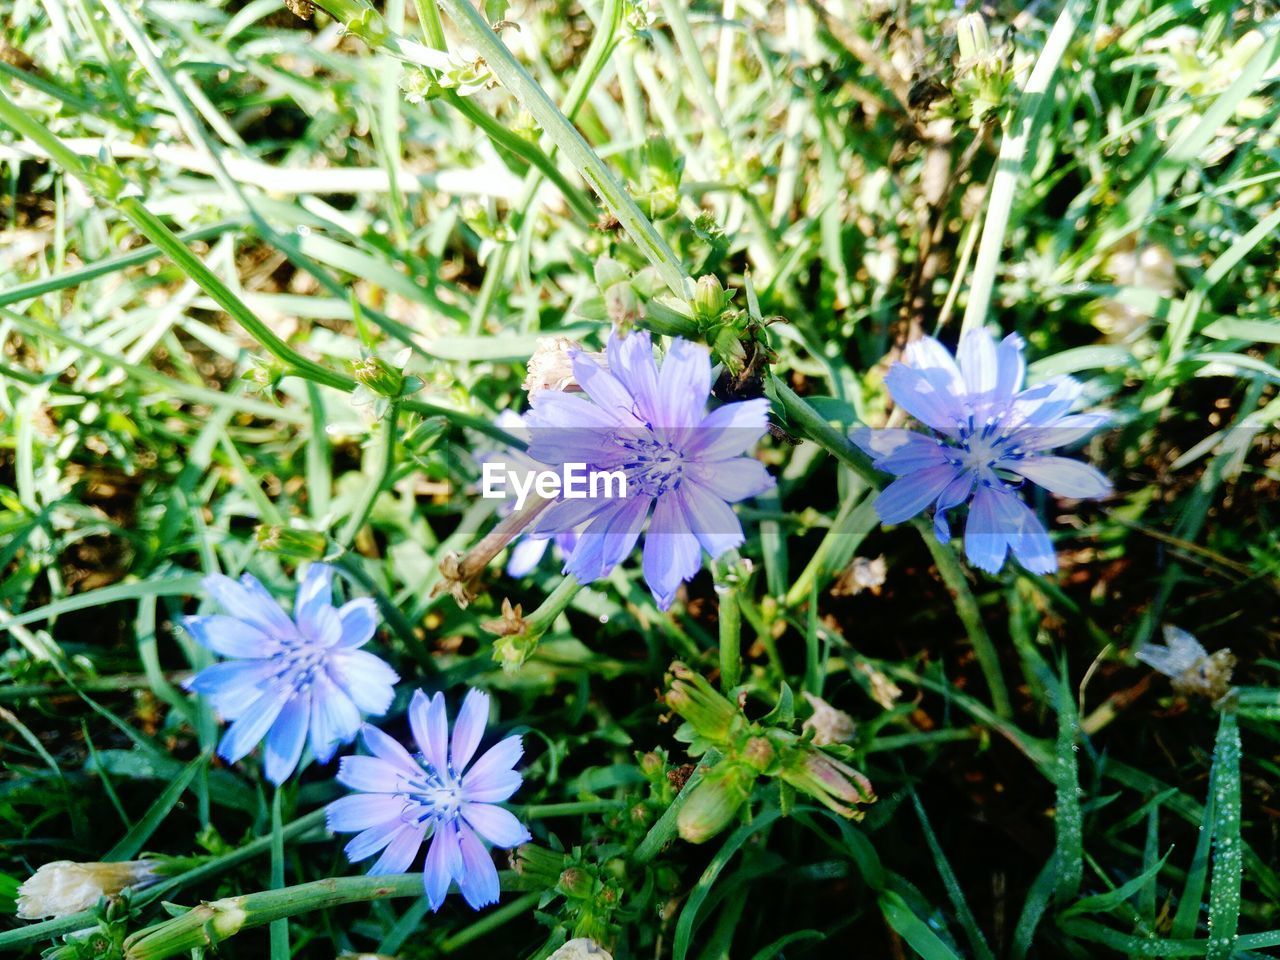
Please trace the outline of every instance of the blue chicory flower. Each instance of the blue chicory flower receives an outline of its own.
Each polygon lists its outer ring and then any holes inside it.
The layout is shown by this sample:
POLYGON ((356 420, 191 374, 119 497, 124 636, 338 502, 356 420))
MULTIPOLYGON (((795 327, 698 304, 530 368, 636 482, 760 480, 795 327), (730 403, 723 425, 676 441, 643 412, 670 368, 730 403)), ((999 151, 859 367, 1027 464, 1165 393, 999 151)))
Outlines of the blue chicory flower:
POLYGON ((656 363, 648 333, 638 330, 624 337, 614 330, 606 347, 607 368, 581 352, 572 353, 573 375, 584 393, 541 390, 531 396, 532 409, 525 417, 531 433, 530 457, 547 465, 585 464, 589 471, 622 471, 627 480, 625 496, 563 499, 546 509, 535 525, 532 535, 544 537, 582 527, 579 541, 564 569, 585 584, 605 576, 632 551, 652 508, 643 551, 643 574, 660 608, 669 607, 680 584, 694 576, 701 567, 703 550, 714 559, 745 541, 741 525, 729 505, 772 489, 774 481, 759 460, 743 455, 766 433, 769 402, 763 399, 726 403, 706 413, 712 382, 710 355, 706 347, 674 338, 661 366, 656 363))
POLYGON ((213 574, 202 581, 206 590, 227 614, 184 618, 183 627, 199 644, 229 659, 202 669, 183 686, 207 697, 224 720, 232 721, 217 750, 231 764, 245 757, 265 736, 264 773, 277 786, 295 771, 309 733, 311 752, 320 763, 328 763, 339 745, 353 741, 361 722, 361 713, 380 716, 389 708, 398 676, 383 660, 361 649, 374 635, 378 612, 371 598, 355 599, 336 609, 332 603, 333 567, 313 562, 299 584, 292 619, 254 576, 246 574, 239 580, 213 574))
POLYGON ((369 874, 392 874, 407 871, 424 841, 431 840, 424 866, 424 889, 433 912, 440 907, 453 880, 474 910, 499 900, 498 871, 481 840, 507 850, 531 839, 528 831, 513 814, 496 804, 509 799, 523 780, 513 768, 524 752, 520 736, 507 737, 471 762, 486 728, 489 711, 489 695, 473 688, 466 696, 450 736, 444 696, 439 692, 429 699, 421 690, 415 691, 408 714, 418 752, 412 755, 394 739, 371 725, 363 726, 360 737, 372 756, 346 756, 341 760, 337 780, 356 792, 330 803, 325 814, 331 831, 358 833, 344 848, 352 863, 382 852, 369 874))
POLYGON ((902 429, 855 429, 850 438, 873 459, 874 467, 898 476, 876 499, 874 506, 883 523, 901 523, 933 505, 935 534, 941 542, 950 541, 947 511, 971 501, 963 540, 966 554, 974 565, 993 574, 1001 568, 1009 551, 1026 569, 1040 574, 1055 571, 1058 562, 1045 528, 1015 491, 1027 479, 1063 497, 1099 498, 1112 490, 1109 481, 1091 465, 1044 452, 1079 440, 1106 422, 1105 415, 1068 413, 1081 394, 1082 385, 1071 377, 1059 376, 1023 390, 1025 341, 1013 333, 997 344, 986 330, 973 330, 962 336, 956 358, 934 338, 923 337, 907 345, 903 363, 894 363, 885 380, 895 402, 930 430, 929 435, 902 429))

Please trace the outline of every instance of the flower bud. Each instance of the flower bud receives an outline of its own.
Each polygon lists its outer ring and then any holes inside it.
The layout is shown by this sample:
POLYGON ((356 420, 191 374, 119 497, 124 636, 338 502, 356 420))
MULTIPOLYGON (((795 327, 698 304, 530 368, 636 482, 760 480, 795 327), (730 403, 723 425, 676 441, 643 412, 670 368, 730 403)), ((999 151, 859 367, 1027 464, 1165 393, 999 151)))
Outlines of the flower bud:
POLYGON ((375 395, 391 399, 398 398, 403 394, 406 383, 406 379, 403 373, 395 369, 378 357, 365 357, 353 362, 353 374, 356 380, 375 395))
POLYGON ((956 23, 956 34, 961 62, 971 62, 990 53, 991 49, 991 41, 985 20, 981 14, 976 12, 964 15, 956 23))
POLYGON ((725 762, 711 770, 694 789, 692 794, 680 810, 677 819, 678 834, 689 843, 702 843, 714 837, 730 823, 750 794, 755 777, 754 772, 736 763, 725 762))
POLYGON ((665 698, 667 705, 691 724, 698 735, 716 743, 721 743, 728 739, 736 720, 741 716, 735 705, 723 696, 704 678, 678 661, 671 666, 671 686, 665 698))
POLYGON ((850 818, 859 818, 862 814, 850 804, 870 803, 875 800, 872 785, 863 774, 819 749, 809 747, 798 750, 782 770, 781 777, 786 783, 807 794, 842 816, 850 818))
POLYGON ((743 761, 752 769, 759 773, 765 773, 776 757, 776 751, 768 739, 761 737, 753 737, 747 741, 741 755, 743 761))
POLYGON ((256 528, 255 535, 259 546, 264 550, 302 560, 319 560, 324 557, 327 549, 327 541, 325 535, 319 532, 286 526, 261 524, 256 528))
POLYGON ((617 284, 624 283, 630 279, 630 273, 622 263, 610 257, 605 256, 598 259, 595 266, 594 275, 596 285, 602 292, 617 284))
POLYGON ((702 276, 697 280, 692 304, 695 312, 699 317, 706 319, 713 319, 719 317, 727 304, 728 299, 719 279, 714 275, 709 274, 702 276))
POLYGON ((64 916, 92 908, 101 897, 119 894, 126 887, 143 886, 157 877, 156 864, 150 861, 99 862, 79 863, 68 861, 56 861, 42 865, 35 874, 18 888, 17 903, 17 916, 25 920, 64 916))
POLYGON ((547 886, 555 885, 565 868, 565 855, 533 843, 525 843, 513 850, 510 855, 511 868, 521 876, 537 878, 547 886))
POLYGON ((665 769, 666 763, 662 755, 656 752, 651 751, 638 756, 638 763, 642 772, 647 777, 651 778, 661 774, 665 769))
POLYGON ((578 866, 565 868, 560 874, 557 885, 561 892, 570 897, 581 899, 588 899, 593 896, 595 884, 592 875, 578 866))

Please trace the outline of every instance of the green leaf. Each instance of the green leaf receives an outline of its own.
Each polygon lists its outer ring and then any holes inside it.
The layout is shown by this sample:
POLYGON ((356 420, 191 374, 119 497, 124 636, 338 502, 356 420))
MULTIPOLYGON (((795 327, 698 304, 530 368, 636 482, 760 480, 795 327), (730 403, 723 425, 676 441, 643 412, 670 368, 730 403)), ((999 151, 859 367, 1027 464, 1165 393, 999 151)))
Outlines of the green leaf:
POLYGON ((196 775, 207 763, 209 758, 207 754, 198 757, 186 766, 182 771, 159 795, 145 814, 108 853, 102 857, 107 862, 129 860, 136 856, 146 842, 169 814, 196 775))

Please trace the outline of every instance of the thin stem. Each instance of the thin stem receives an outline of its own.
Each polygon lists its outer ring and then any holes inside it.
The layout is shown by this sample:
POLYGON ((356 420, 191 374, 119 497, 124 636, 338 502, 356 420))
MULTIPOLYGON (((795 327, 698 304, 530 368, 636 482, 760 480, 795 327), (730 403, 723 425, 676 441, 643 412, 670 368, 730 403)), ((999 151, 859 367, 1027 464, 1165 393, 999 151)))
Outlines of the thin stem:
POLYGON ((568 607, 583 585, 572 575, 566 575, 557 586, 531 614, 525 618, 527 626, 525 633, 528 638, 535 639, 541 637, 552 626, 554 622, 568 607))
POLYGON ((737 687, 740 681, 742 668, 741 645, 741 610, 738 597, 738 588, 731 584, 716 585, 719 598, 719 635, 720 683, 722 691, 727 693, 737 687))
POLYGON ((710 749, 704 756, 698 767, 685 783, 668 808, 648 832, 631 856, 631 860, 639 865, 652 861, 676 835, 678 830, 677 819, 680 811, 704 776, 704 772, 714 766, 720 759, 719 752, 710 749))
POLYGON ((349 547, 369 518, 378 497, 384 490, 393 471, 397 421, 399 406, 392 402, 382 422, 382 432, 375 451, 374 476, 365 483, 361 498, 337 537, 337 542, 344 548, 349 547))

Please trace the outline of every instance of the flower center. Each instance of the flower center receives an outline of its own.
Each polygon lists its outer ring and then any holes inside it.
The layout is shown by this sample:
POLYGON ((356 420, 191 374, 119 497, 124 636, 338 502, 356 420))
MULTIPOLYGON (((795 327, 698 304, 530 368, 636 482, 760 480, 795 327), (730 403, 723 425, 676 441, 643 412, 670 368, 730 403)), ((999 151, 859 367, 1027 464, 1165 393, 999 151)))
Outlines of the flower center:
POLYGON ((1000 463, 1023 458, 1024 454, 1013 433, 1006 430, 1003 423, 1003 414, 996 413, 978 421, 974 415, 970 414, 966 423, 960 425, 958 439, 950 445, 953 452, 951 459, 956 466, 982 473, 987 470, 994 469, 1000 463))
POLYGON ((304 639, 283 640, 283 649, 279 655, 280 666, 277 675, 277 679, 284 679, 300 692, 308 690, 314 683, 317 673, 323 669, 328 659, 328 651, 321 647, 304 639))
POLYGON ((442 822, 458 818, 463 799, 463 791, 461 782, 450 768, 442 774, 427 762, 423 756, 418 755, 417 760, 422 769, 419 775, 405 779, 405 795, 411 803, 410 809, 406 810, 406 819, 420 823, 428 821, 442 822))
POLYGON ((621 467, 629 479, 644 494, 655 497, 678 488, 682 479, 685 457, 682 451, 669 441, 660 440, 651 436, 617 437, 615 441, 632 455, 621 467))

